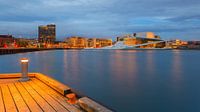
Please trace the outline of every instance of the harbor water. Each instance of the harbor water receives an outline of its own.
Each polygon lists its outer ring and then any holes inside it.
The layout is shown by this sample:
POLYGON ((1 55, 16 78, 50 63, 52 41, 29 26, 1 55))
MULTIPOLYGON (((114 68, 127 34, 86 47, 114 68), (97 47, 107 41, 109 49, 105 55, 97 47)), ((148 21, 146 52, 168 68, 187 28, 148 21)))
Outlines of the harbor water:
POLYGON ((51 51, 43 51, 6 55, 0 55, 0 73, 11 73, 20 72, 20 58, 25 57, 29 58, 30 62, 29 67, 29 72, 40 72, 48 75, 69 86, 81 94, 88 96, 97 101, 118 112, 200 112, 200 51, 186 50, 187 51, 181 50, 53 50, 51 51))

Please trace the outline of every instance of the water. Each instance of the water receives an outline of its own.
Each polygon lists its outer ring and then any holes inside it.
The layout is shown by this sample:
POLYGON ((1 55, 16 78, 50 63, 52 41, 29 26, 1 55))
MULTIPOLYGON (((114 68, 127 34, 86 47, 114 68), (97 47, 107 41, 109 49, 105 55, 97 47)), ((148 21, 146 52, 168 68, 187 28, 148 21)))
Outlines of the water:
POLYGON ((122 51, 118 50, 108 51, 86 51, 82 50, 78 51, 56 50, 58 51, 46 51, 27 53, 22 54, 4 55, 0 55, 0 73, 20 72, 19 59, 22 57, 28 57, 30 60, 30 67, 29 71, 34 72, 40 72, 48 75, 68 85, 79 92, 92 98, 119 112, 200 112, 200 51, 159 51, 122 51))

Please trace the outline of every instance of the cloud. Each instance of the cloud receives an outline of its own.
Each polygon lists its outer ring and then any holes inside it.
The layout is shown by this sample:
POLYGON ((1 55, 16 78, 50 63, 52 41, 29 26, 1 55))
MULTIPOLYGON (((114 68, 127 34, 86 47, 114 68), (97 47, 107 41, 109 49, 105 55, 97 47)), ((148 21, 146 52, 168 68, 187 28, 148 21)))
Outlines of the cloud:
POLYGON ((98 1, 90 0, 19 0, 0 0, 0 23, 3 24, 3 28, 0 28, 0 32, 3 33, 9 32, 17 36, 21 35, 26 36, 30 36, 37 37, 37 26, 42 24, 55 23, 57 24, 57 38, 63 38, 72 35, 77 35, 93 37, 114 37, 129 33, 144 31, 153 31, 161 35, 161 37, 168 39, 175 36, 186 40, 193 39, 199 39, 198 35, 200 34, 198 33, 200 22, 200 1, 196 0, 153 0, 149 1, 145 0, 96 0, 98 1))

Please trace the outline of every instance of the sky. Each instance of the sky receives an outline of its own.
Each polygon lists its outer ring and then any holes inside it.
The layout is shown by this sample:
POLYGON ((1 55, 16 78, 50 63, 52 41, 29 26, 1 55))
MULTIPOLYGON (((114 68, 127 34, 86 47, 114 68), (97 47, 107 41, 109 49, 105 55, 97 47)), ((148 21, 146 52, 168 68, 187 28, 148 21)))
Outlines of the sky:
POLYGON ((52 23, 56 24, 57 30, 57 36, 58 40, 71 36, 95 37, 104 38, 113 38, 127 34, 131 34, 137 32, 154 32, 159 35, 164 39, 200 40, 200 0, 0 0, 0 34, 11 34, 17 37, 37 37, 38 33, 38 26, 52 23))

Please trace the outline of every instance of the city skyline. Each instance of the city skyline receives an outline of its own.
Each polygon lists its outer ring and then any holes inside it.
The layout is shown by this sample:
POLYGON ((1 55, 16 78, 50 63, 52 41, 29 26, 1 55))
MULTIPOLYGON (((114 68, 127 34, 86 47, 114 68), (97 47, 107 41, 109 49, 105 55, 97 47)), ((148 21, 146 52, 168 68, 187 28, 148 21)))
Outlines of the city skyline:
POLYGON ((185 0, 181 1, 177 0, 161 0, 163 1, 155 0, 150 1, 140 0, 124 0, 126 1, 112 0, 107 1, 105 0, 98 1, 86 0, 43 0, 35 0, 29 1, 23 0, 19 1, 15 0, 8 0, 6 1, 0 0, 0 16, 0 22, 1 26, 0 31, 1 34, 12 34, 17 37, 38 37, 37 29, 39 25, 54 23, 57 25, 57 39, 62 39, 65 37, 75 35, 89 37, 102 37, 115 38, 115 37, 136 32, 146 32, 150 31, 154 32, 159 35, 164 39, 169 39, 178 38, 184 40, 200 40, 200 34, 199 30, 200 20, 200 14, 198 10, 200 9, 200 1, 194 0, 187 1, 185 0))

